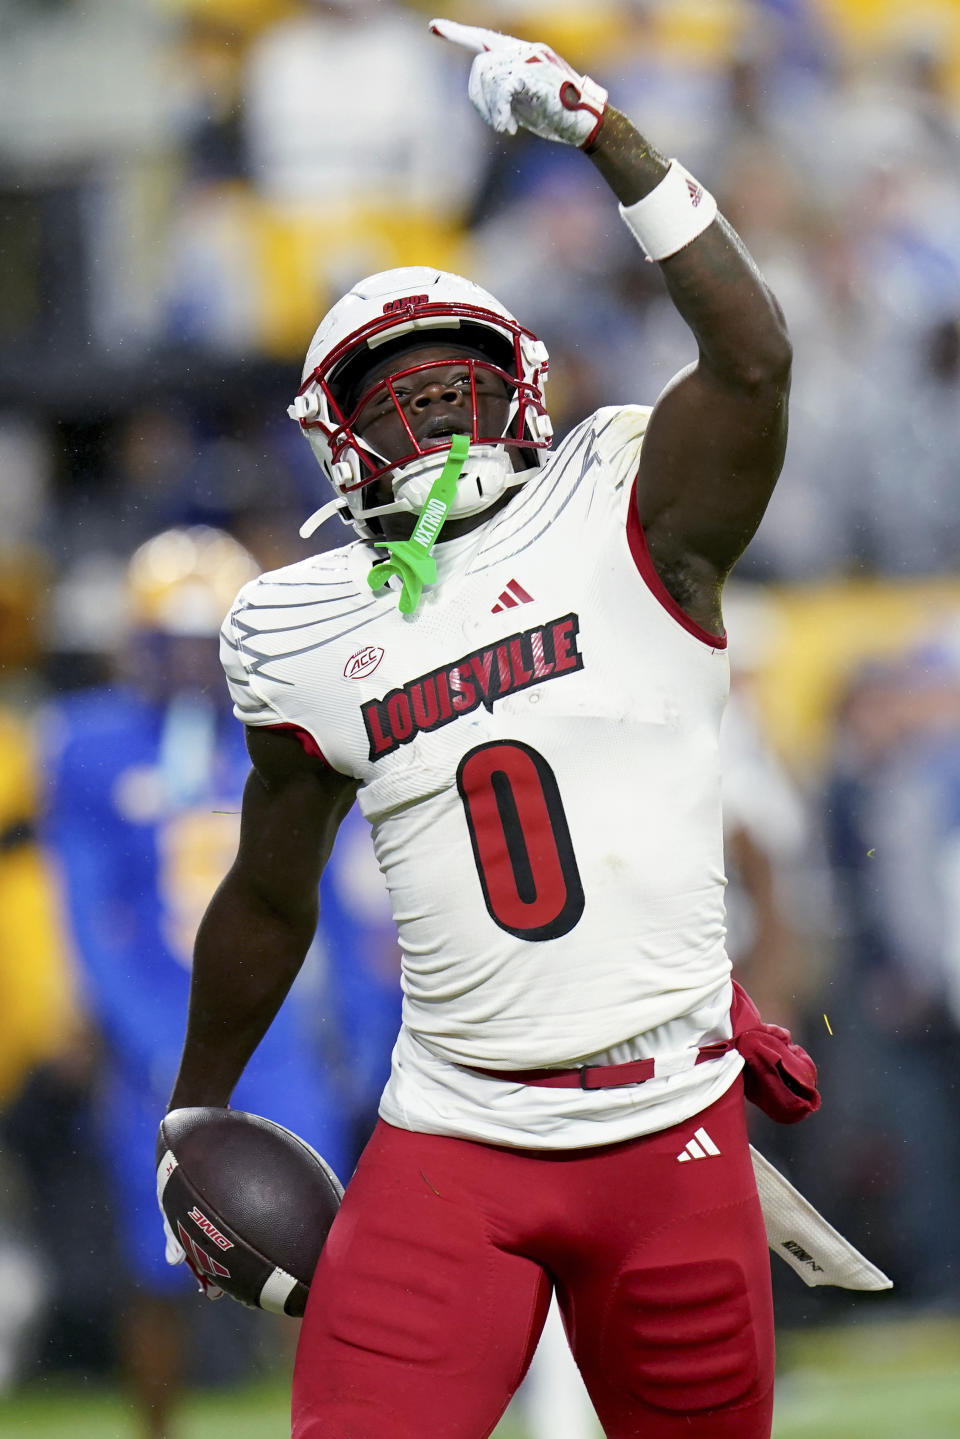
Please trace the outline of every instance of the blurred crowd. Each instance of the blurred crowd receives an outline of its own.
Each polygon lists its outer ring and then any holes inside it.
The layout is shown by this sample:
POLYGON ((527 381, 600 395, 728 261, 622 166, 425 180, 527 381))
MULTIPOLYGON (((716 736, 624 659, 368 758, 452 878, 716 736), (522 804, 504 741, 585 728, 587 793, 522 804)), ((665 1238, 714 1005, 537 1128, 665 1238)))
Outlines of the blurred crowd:
MULTIPOLYGON (((124 1248, 109 1154, 125 1092, 151 1110, 168 1084, 172 1038, 160 1044, 134 954, 170 963, 170 1004, 181 1006, 187 975, 169 925, 197 917, 232 831, 209 820, 237 808, 243 769, 209 662, 210 624, 145 611, 130 556, 163 532, 200 551, 218 534, 239 563, 271 568, 348 537, 336 519, 306 546, 297 527, 326 495, 312 456, 286 415, 305 345, 324 308, 363 273, 412 262, 463 271, 489 288, 547 342, 552 359, 548 397, 558 436, 599 404, 649 402, 695 351, 590 165, 564 148, 492 135, 465 102, 466 55, 428 36, 429 0, 0 0, 0 1275, 0 1344, 0 1387, 39 1365, 110 1368, 122 1346, 108 1336, 130 1285, 154 1292, 124 1248), (157 644, 179 647, 181 680, 158 692, 157 644), (90 1238, 66 1243, 80 1213, 90 1238)), ((785 308, 796 352, 791 436, 781 485, 738 573, 726 616, 736 683, 726 735, 731 944, 740 972, 770 1019, 792 1024, 822 1066, 824 1110, 797 1134, 762 1133, 762 1143, 897 1283, 891 1305, 960 1306, 960 1123, 960 9, 945 0, 907 9, 888 0, 448 0, 446 15, 545 40, 597 79, 654 144, 705 180, 747 243, 785 308)), ((332 1015, 323 1034, 305 1028, 302 1053, 343 1132, 320 1137, 349 1163, 369 1118, 397 1010, 395 959, 360 833, 344 838, 304 1010, 332 1015), (352 991, 337 958, 367 948, 367 988, 352 991)), ((796 1323, 849 1309, 845 1297, 798 1293, 777 1296, 796 1323)))

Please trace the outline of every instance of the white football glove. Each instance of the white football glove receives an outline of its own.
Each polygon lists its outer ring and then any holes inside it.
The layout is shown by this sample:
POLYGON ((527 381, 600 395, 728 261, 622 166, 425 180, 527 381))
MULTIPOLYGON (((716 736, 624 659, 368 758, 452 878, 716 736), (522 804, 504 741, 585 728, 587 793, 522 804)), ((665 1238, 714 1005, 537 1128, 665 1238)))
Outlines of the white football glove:
POLYGON ((515 134, 519 125, 543 138, 584 148, 594 140, 607 110, 608 91, 587 76, 581 75, 544 44, 522 41, 495 31, 436 18, 429 23, 433 33, 476 52, 469 79, 469 97, 483 119, 500 133, 515 134))
POLYGON ((165 1261, 173 1267, 186 1262, 198 1284, 200 1292, 208 1299, 216 1300, 222 1297, 224 1291, 213 1283, 189 1258, 184 1248, 175 1235, 161 1205, 160 1210, 165 1241, 165 1261))

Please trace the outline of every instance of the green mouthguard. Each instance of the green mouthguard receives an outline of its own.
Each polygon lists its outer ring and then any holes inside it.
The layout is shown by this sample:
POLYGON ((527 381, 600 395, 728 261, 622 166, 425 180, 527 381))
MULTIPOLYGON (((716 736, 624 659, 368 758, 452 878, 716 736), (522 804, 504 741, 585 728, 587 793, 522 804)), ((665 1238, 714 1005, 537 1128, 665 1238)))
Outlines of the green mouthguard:
POLYGON ((459 434, 452 437, 448 456, 441 473, 432 486, 410 539, 375 542, 376 547, 388 549, 391 558, 374 566, 367 574, 368 585, 375 590, 380 588, 395 574, 402 582, 399 609, 404 614, 413 613, 419 604, 424 584, 435 584, 437 579, 436 561, 430 553, 439 535, 455 496, 457 483, 466 463, 469 449, 469 436, 459 434))

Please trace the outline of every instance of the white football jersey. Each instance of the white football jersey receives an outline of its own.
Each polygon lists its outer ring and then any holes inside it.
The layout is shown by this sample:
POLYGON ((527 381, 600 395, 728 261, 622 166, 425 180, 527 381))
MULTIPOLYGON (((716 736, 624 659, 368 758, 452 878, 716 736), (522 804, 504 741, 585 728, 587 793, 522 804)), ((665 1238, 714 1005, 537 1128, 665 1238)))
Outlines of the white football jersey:
POLYGON ((242 590, 223 630, 223 658, 238 717, 249 725, 294 727, 310 739, 333 768, 361 780, 358 796, 389 891, 403 956, 403 1024, 380 1114, 402 1127, 525 1146, 568 1147, 611 1142, 678 1123, 720 1097, 742 1067, 736 1052, 694 1068, 696 1045, 729 1037, 730 967, 725 948, 718 734, 729 679, 723 638, 701 632, 671 599, 653 570, 630 497, 649 409, 619 406, 600 410, 577 428, 501 511, 469 535, 437 546, 438 577, 412 616, 399 613, 396 588, 371 591, 366 578, 376 555, 361 541, 259 577, 242 590), (478 1075, 471 1066, 507 1070, 648 1058, 658 1059, 657 1077, 639 1085, 592 1091, 539 1087, 478 1075))

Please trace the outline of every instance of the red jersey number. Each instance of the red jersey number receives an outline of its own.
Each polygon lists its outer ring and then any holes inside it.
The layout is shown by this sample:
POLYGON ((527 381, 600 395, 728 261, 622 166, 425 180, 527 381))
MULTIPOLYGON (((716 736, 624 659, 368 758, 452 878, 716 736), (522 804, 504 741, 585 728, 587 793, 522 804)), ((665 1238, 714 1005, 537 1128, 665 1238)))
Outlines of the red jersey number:
POLYGON ((487 742, 466 753, 458 768, 457 780, 486 907, 493 921, 503 930, 525 941, 540 941, 565 935, 577 924, 584 910, 584 893, 556 778, 546 759, 534 749, 516 740, 487 742))

